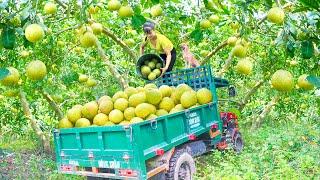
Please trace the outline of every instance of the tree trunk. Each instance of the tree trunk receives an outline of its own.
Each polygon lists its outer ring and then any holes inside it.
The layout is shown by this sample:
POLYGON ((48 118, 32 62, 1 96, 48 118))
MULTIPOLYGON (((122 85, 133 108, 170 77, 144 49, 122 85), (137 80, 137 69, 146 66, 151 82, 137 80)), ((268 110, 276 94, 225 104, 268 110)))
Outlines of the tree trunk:
POLYGON ((262 81, 257 82, 253 88, 249 91, 243 99, 241 103, 240 102, 239 111, 241 112, 249 101, 252 95, 256 93, 256 92, 265 82, 265 80, 260 80, 262 81))
POLYGON ((41 92, 44 98, 46 99, 50 106, 55 112, 59 120, 63 119, 64 118, 64 114, 63 113, 59 107, 56 103, 48 93, 44 91, 41 92))
POLYGON ((264 108, 264 109, 260 115, 259 115, 257 119, 253 120, 252 127, 251 125, 251 130, 253 131, 259 128, 263 122, 266 117, 269 113, 274 105, 276 105, 279 99, 279 96, 275 96, 264 108))
POLYGON ((40 140, 42 145, 45 152, 49 154, 50 152, 51 154, 51 147, 49 138, 47 137, 41 129, 37 122, 36 118, 35 120, 31 112, 28 101, 27 100, 25 94, 21 89, 19 95, 20 99, 20 100, 23 110, 25 116, 29 121, 32 128, 33 129, 40 140))
POLYGON ((124 79, 121 75, 116 69, 112 63, 111 65, 111 63, 105 54, 105 53, 102 47, 101 48, 101 43, 98 41, 97 40, 96 46, 99 54, 106 65, 108 69, 111 73, 118 81, 120 84, 123 90, 124 89, 128 87, 129 87, 129 85, 126 79, 124 79))

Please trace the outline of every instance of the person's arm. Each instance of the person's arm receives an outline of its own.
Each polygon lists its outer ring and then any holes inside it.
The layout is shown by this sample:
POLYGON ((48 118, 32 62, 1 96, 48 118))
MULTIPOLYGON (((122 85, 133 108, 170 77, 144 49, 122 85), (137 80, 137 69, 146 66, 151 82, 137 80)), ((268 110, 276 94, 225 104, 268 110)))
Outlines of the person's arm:
POLYGON ((161 76, 166 72, 169 67, 169 66, 171 62, 171 50, 167 49, 164 49, 164 51, 166 55, 166 60, 165 67, 160 69, 162 70, 162 75, 161 76))
POLYGON ((143 55, 144 53, 144 49, 147 43, 147 38, 144 38, 144 40, 141 44, 140 51, 140 55, 143 55))

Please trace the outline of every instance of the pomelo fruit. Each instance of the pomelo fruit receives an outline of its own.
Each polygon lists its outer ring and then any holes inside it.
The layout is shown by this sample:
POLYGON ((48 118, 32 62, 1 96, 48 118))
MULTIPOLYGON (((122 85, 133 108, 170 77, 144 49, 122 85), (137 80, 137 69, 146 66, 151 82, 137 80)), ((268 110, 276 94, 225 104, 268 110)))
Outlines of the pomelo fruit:
POLYGON ((210 28, 211 24, 211 22, 209 20, 205 19, 201 21, 200 22, 200 27, 204 29, 206 29, 210 28))
POLYGON ((93 23, 92 25, 91 23, 91 27, 92 29, 94 34, 97 35, 101 34, 103 30, 103 28, 102 24, 98 23, 93 23))
POLYGON ((89 87, 93 87, 97 85, 98 83, 95 79, 89 78, 88 79, 86 82, 86 86, 89 87))
POLYGON ((36 24, 30 24, 32 25, 28 25, 25 30, 25 36, 27 40, 33 43, 34 43, 42 39, 43 39, 43 38, 45 34, 43 29, 40 25, 36 24))
POLYGON ((89 77, 87 75, 83 74, 82 74, 80 75, 79 76, 78 81, 82 83, 86 82, 87 81, 89 77))
POLYGON ((307 74, 305 74, 301 75, 298 79, 298 83, 297 83, 299 87, 305 90, 310 90, 314 89, 314 85, 312 84, 306 79, 308 76, 307 74))
POLYGON ((151 8, 151 13, 152 17, 156 17, 162 15, 162 9, 160 5, 159 4, 154 6, 151 8))
POLYGON ((129 106, 134 107, 135 107, 140 104, 146 102, 146 96, 144 92, 140 92, 136 94, 133 94, 133 95, 129 97, 129 106))
POLYGON ((247 58, 239 60, 236 66, 236 69, 238 73, 246 75, 250 74, 252 71, 253 65, 251 61, 248 59, 247 58))
POLYGON ((154 88, 152 89, 157 89, 158 88, 156 84, 150 83, 148 85, 147 83, 144 87, 145 89, 154 88))
POLYGON ((106 95, 102 96, 98 99, 98 102, 99 106, 101 102, 107 100, 113 101, 112 100, 112 98, 110 96, 106 95))
POLYGON ((161 70, 159 69, 155 69, 151 72, 157 75, 155 76, 158 77, 161 75, 161 70))
POLYGON ((149 120, 156 119, 158 116, 154 114, 151 114, 147 116, 146 119, 147 120, 149 120))
POLYGON ((107 122, 103 125, 106 126, 111 126, 116 125, 114 123, 110 121, 105 121, 107 122))
POLYGON ((172 92, 172 89, 167 85, 161 85, 159 88, 160 93, 161 91, 162 97, 170 97, 172 92))
POLYGON ((130 122, 131 124, 143 122, 143 119, 138 117, 135 117, 131 119, 130 122))
POLYGON ((209 21, 212 23, 218 23, 220 19, 219 16, 215 15, 212 15, 209 17, 209 21))
POLYGON ((9 73, 4 79, 0 80, 1 84, 7 86, 9 86, 18 85, 20 77, 19 71, 15 68, 11 67, 7 67, 9 68, 5 68, 9 71, 9 73))
POLYGON ((129 108, 125 109, 124 114, 125 119, 129 121, 136 116, 135 113, 135 108, 131 107, 127 107, 129 108))
POLYGON ((197 93, 197 101, 200 105, 205 104, 212 102, 212 94, 210 90, 206 88, 202 88, 198 90, 197 93))
POLYGON ((139 93, 138 92, 138 90, 136 88, 132 87, 128 87, 123 91, 126 93, 129 98, 130 98, 131 95, 139 93))
POLYGON ((148 76, 151 72, 151 68, 149 66, 143 65, 141 68, 141 74, 145 76, 148 76))
POLYGON ((26 75, 29 79, 34 80, 41 80, 45 77, 47 73, 47 69, 45 64, 41 61, 40 60, 37 60, 29 62, 27 66, 26 67, 26 75))
POLYGON ((247 48, 246 48, 242 45, 239 44, 235 45, 235 46, 232 51, 234 57, 235 56, 241 58, 247 57, 246 56, 247 52, 247 48))
POLYGON ((275 7, 271 8, 268 12, 267 17, 269 21, 274 23, 277 24, 282 24, 284 20, 285 16, 285 14, 283 10, 284 9, 282 9, 278 7, 275 7))
POLYGON ((57 8, 56 4, 55 4, 51 2, 47 2, 44 7, 44 10, 45 14, 55 14, 57 12, 57 8))
POLYGON ((77 120, 75 124, 75 127, 87 127, 91 125, 90 121, 88 119, 84 118, 81 118, 77 120))
POLYGON ((123 121, 118 124, 124 126, 126 125, 130 125, 131 124, 130 121, 123 121))
POLYGON ((141 103, 143 104, 139 104, 135 109, 135 113, 137 117, 139 117, 143 119, 147 117, 149 115, 156 112, 156 108, 152 105, 147 103, 141 103))
POLYGON ((183 93, 180 100, 181 104, 184 108, 190 108, 190 107, 195 105, 197 102, 197 93, 195 91, 191 90, 189 91, 187 91, 183 93))
POLYGON ((109 120, 114 123, 117 124, 121 122, 122 120, 123 122, 124 117, 123 113, 119 110, 117 109, 115 109, 111 111, 109 115, 109 120))
POLYGON ((103 113, 100 113, 96 115, 93 120, 93 124, 100 126, 101 126, 105 125, 108 120, 109 120, 107 115, 103 113))
POLYGON ((81 111, 83 110, 79 108, 72 108, 68 110, 67 113, 67 117, 70 122, 74 123, 79 119, 80 119, 82 115, 81 111))
POLYGON ((90 101, 92 102, 89 102, 84 105, 83 105, 82 109, 81 113, 82 111, 82 116, 90 120, 92 120, 98 113, 99 106, 98 105, 95 101, 90 101))
POLYGON ((162 96, 161 92, 157 89, 154 89, 150 88, 145 91, 146 97, 146 101, 151 104, 156 105, 157 105, 161 102, 162 98, 162 96))
POLYGON ((167 97, 164 97, 160 103, 159 106, 160 109, 163 109, 167 111, 168 112, 173 108, 175 107, 175 103, 174 102, 171 98, 167 97))
POLYGON ((156 74, 152 72, 148 75, 148 80, 152 81, 156 79, 157 78, 157 74, 156 74))
POLYGON ((169 112, 163 109, 160 109, 156 111, 156 115, 159 116, 167 115, 168 113, 169 112))
POLYGON ((120 1, 116 0, 110 0, 107 5, 108 10, 112 11, 116 11, 120 9, 121 5, 120 1))
POLYGON ((235 46, 238 39, 237 37, 231 36, 233 37, 229 37, 227 41, 228 45, 233 46, 235 46))
POLYGON ((60 120, 58 126, 60 128, 72 128, 73 126, 73 124, 66 118, 64 118, 60 120))
POLYGON ((114 103, 117 99, 122 98, 128 99, 128 95, 124 92, 123 91, 119 91, 115 93, 112 98, 112 99, 114 103))
POLYGON ((84 47, 86 48, 91 47, 96 45, 97 39, 95 35, 91 32, 85 32, 80 38, 80 44, 84 47))
POLYGON ((108 115, 113 109, 114 108, 113 101, 109 99, 101 99, 100 97, 99 102, 99 108, 100 112, 101 112, 108 115))
POLYGON ((291 73, 285 70, 278 70, 272 75, 271 79, 271 83, 274 89, 275 89, 279 91, 291 91, 293 89, 294 85, 293 77, 291 73))
POLYGON ((130 17, 133 16, 134 12, 132 8, 129 6, 121 6, 119 10, 118 11, 119 16, 122 18, 130 17))
POLYGON ((129 104, 127 99, 123 98, 121 98, 117 99, 114 103, 114 109, 117 109, 123 112, 128 106, 128 104, 129 104))

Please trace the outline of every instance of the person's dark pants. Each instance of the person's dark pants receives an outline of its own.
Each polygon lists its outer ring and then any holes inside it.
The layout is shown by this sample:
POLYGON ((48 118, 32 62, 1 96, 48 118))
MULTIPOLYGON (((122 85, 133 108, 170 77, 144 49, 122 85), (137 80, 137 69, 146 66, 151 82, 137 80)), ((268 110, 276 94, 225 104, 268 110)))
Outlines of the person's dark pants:
MULTIPOLYGON (((166 72, 170 72, 172 70, 176 60, 176 51, 174 47, 171 51, 171 61, 168 68, 166 72)), ((166 61, 167 55, 165 54, 160 54, 160 56, 164 61, 166 66, 166 61)))
MULTIPOLYGON (((174 47, 171 51, 171 61, 166 72, 168 72, 172 71, 174 65, 176 60, 176 51, 174 47)), ((174 85, 172 84, 171 83, 170 75, 169 74, 164 74, 163 77, 164 80, 163 83, 169 85, 174 85)), ((167 55, 165 54, 160 54, 160 56, 164 61, 165 62, 164 66, 166 65, 166 61, 167 55)))

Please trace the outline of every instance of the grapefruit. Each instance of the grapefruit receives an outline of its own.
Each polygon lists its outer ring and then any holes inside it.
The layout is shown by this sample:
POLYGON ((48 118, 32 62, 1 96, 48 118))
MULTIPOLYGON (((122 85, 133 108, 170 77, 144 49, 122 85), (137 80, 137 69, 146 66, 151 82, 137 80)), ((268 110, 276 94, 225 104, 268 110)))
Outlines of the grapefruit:
POLYGON ((293 77, 291 73, 285 70, 278 70, 272 75, 271 79, 271 83, 274 89, 275 89, 279 91, 291 91, 293 89, 294 85, 293 77))
POLYGON ((122 121, 123 121, 124 116, 122 112, 120 110, 116 109, 115 109, 111 111, 109 115, 109 120, 114 123, 117 124, 121 122, 122 121))
POLYGON ((95 101, 93 101, 86 103, 82 108, 82 116, 90 120, 92 120, 98 113, 99 106, 98 105, 95 101))
POLYGON ((32 25, 28 25, 25 30, 25 36, 27 40, 34 43, 42 39, 44 36, 45 35, 44 32, 43 28, 40 25, 36 24, 30 24, 32 25))
POLYGON ((120 9, 121 5, 120 1, 116 0, 110 0, 107 5, 108 10, 112 11, 116 11, 120 9))
POLYGON ((195 105, 197 102, 197 93, 195 91, 191 90, 189 91, 187 91, 183 93, 180 100, 181 104, 184 108, 190 108, 190 107, 195 105))
POLYGON ((27 65, 26 70, 26 75, 29 79, 34 80, 41 80, 46 76, 47 72, 47 70, 46 66, 43 62, 39 60, 34 60, 36 61, 32 61, 27 65))
POLYGON ((82 112, 81 114, 81 109, 79 108, 71 108, 73 109, 69 109, 67 112, 67 117, 70 122, 74 123, 79 119, 81 118, 82 112))
POLYGON ((0 81, 2 85, 9 86, 18 85, 20 77, 19 71, 15 68, 11 67, 7 67, 9 68, 5 68, 9 71, 9 73, 5 78, 0 81))
POLYGON ((267 17, 269 21, 274 23, 277 24, 282 24, 284 20, 285 16, 285 14, 283 10, 284 9, 282 9, 278 7, 275 7, 271 8, 268 12, 267 17))
POLYGON ((44 7, 44 10, 45 14, 55 14, 57 12, 57 8, 56 4, 55 4, 51 2, 47 2, 44 7))
POLYGON ((202 88, 198 90, 196 95, 197 97, 197 102, 202 105, 202 104, 206 104, 212 102, 212 94, 210 90, 206 88, 202 88))
POLYGON ((93 120, 93 124, 100 126, 101 126, 105 125, 108 120, 108 116, 106 114, 100 113, 96 115, 93 120))
POLYGON ((125 18, 133 16, 134 12, 132 8, 129 6, 121 6, 119 10, 118 9, 118 13, 121 18, 125 18))
POLYGON ((248 59, 247 58, 239 60, 236 66, 236 69, 238 73, 246 75, 250 74, 252 71, 253 65, 251 61, 248 59))
POLYGON ((75 126, 76 127, 89 127, 91 124, 89 120, 85 118, 80 118, 80 119, 76 121, 75 126))
POLYGON ((298 86, 303 89, 306 90, 310 90, 314 89, 313 83, 312 85, 307 79, 306 79, 308 75, 306 74, 301 75, 298 79, 298 86))
POLYGON ((66 118, 64 118, 60 120, 58 126, 60 128, 72 128, 73 126, 73 124, 66 118))

